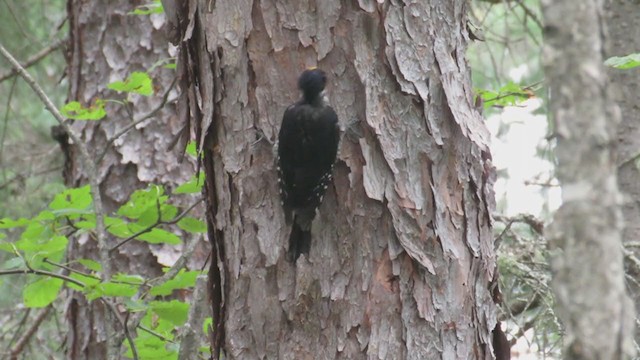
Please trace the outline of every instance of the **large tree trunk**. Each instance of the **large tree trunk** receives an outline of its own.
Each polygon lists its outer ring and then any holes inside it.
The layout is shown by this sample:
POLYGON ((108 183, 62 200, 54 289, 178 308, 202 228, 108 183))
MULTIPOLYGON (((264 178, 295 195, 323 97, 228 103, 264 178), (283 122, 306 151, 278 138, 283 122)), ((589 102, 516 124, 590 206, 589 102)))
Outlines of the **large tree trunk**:
MULTIPOLYGON (((69 98, 89 106, 95 98, 108 99, 124 97, 106 89, 109 82, 125 79, 132 71, 147 71, 156 62, 169 57, 168 44, 161 28, 164 22, 163 15, 141 16, 127 15, 135 7, 128 1, 82 1, 68 0, 70 39, 67 74, 70 87, 69 98)), ((170 105, 111 143, 116 135, 134 121, 123 105, 108 104, 106 118, 98 122, 77 122, 72 126, 88 145, 95 161, 104 150, 106 155, 97 165, 101 193, 106 212, 111 212, 126 201, 132 192, 150 182, 161 183, 169 187, 187 180, 195 173, 193 163, 186 161, 179 165, 176 154, 167 151, 168 144, 181 126, 175 115, 175 107, 170 105)), ((70 290, 67 311, 68 328, 67 355, 69 359, 103 359, 107 354, 107 337, 122 337, 122 329, 110 329, 105 317, 106 310, 100 301, 88 303, 82 294, 70 290)), ((159 258, 167 254, 162 246, 152 246, 136 240, 120 247, 111 258, 113 271, 150 276, 162 275, 159 258)), ((168 91, 175 75, 173 70, 158 67, 150 74, 154 81, 155 95, 150 97, 130 96, 132 114, 137 118, 159 106, 162 101, 162 94, 168 91)), ((74 186, 86 183, 85 169, 72 146, 65 176, 67 185, 74 186)), ((86 258, 97 259, 97 245, 93 239, 86 238, 78 242, 70 242, 69 259, 86 258)), ((110 239, 109 245, 115 245, 118 239, 110 239)))
POLYGON ((214 344, 222 344, 229 358, 306 359, 359 358, 404 359, 492 359, 491 332, 496 322, 496 307, 489 290, 496 267, 490 216, 493 206, 493 172, 488 147, 489 135, 477 110, 473 108, 469 69, 464 57, 468 38, 466 26, 466 1, 377 2, 372 0, 350 1, 284 1, 280 0, 163 2, 172 26, 178 29, 172 39, 182 41, 180 70, 184 106, 188 105, 204 155, 210 235, 219 266, 211 270, 215 331, 214 344), (313 239, 310 254, 293 265, 284 259, 288 235, 278 194, 272 147, 285 107, 297 99, 296 76, 308 66, 318 66, 329 73, 329 101, 337 111, 344 133, 334 179, 312 228, 313 239))
POLYGON ((633 306, 625 291, 621 239, 620 195, 616 183, 616 166, 611 149, 619 116, 610 99, 603 62, 606 29, 602 20, 603 10, 601 0, 583 0, 578 7, 575 2, 547 0, 543 5, 546 45, 544 51, 545 73, 550 85, 550 110, 555 123, 558 164, 558 177, 562 185, 563 204, 556 214, 551 236, 554 274, 554 286, 558 307, 558 314, 566 328, 564 353, 566 359, 625 359, 632 353, 631 331, 634 317, 633 306))
MULTIPOLYGON (((636 306, 636 314, 640 314, 640 249, 638 241, 640 237, 640 180, 640 119, 640 111, 638 101, 638 94, 640 90, 640 73, 637 69, 627 70, 610 70, 610 77, 613 85, 616 89, 613 99, 620 106, 621 120, 618 127, 616 147, 618 184, 623 195, 622 212, 624 220, 624 229, 622 233, 622 239, 626 249, 626 261, 627 285, 636 306)), ((605 21, 609 30, 609 45, 606 50, 607 57, 627 55, 640 49, 640 2, 614 1, 608 0, 607 4, 605 21)), ((636 320, 635 338, 636 352, 640 343, 640 330, 636 320)))

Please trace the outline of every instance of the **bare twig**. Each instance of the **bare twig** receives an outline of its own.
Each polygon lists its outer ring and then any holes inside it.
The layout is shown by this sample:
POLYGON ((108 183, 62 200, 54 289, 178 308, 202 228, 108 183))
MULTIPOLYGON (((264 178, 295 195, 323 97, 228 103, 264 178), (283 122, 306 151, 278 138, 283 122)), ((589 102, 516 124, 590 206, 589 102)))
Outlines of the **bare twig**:
POLYGON ((16 344, 11 348, 10 353, 10 360, 17 360, 19 355, 24 349, 27 344, 33 335, 47 316, 51 308, 51 304, 39 311, 30 327, 26 330, 18 340, 16 344))
POLYGON ((132 353, 132 354, 134 360, 138 360, 139 359, 137 351, 137 349, 133 340, 133 338, 129 329, 128 321, 130 316, 130 312, 127 312, 125 316, 124 321, 123 328, 124 326, 124 332, 128 342, 129 342, 132 353))
MULTIPOLYGON (((4 183, 0 184, 0 189, 2 189, 6 187, 12 183, 19 180, 20 179, 25 179, 31 176, 43 175, 44 174, 62 169, 64 167, 60 166, 56 166, 56 167, 49 168, 44 170, 31 173, 20 173, 15 175, 11 178, 5 181, 4 183)), ((2 150, 0 147, 0 152, 1 154, 2 150)))
MULTIPOLYGON (((68 40, 66 38, 62 39, 58 39, 48 46, 44 48, 37 53, 33 55, 22 65, 25 69, 30 67, 36 64, 52 52, 58 49, 66 44, 68 40)), ((15 68, 10 71, 0 75, 0 82, 4 81, 18 74, 18 72, 15 68)))
POLYGON ((31 274, 56 278, 72 283, 81 287, 86 286, 82 282, 67 276, 60 274, 42 270, 32 269, 15 269, 11 270, 4 270, 0 271, 0 276, 8 275, 23 274, 31 274))
POLYGON ((194 329, 200 329, 202 325, 203 316, 201 315, 205 310, 206 301, 205 300, 206 294, 207 276, 203 275, 199 275, 196 280, 196 283, 192 299, 187 322, 181 329, 181 336, 179 356, 179 360, 187 360, 197 358, 198 350, 199 346, 197 333, 194 329))
POLYGON ((142 325, 138 325, 138 328, 160 339, 164 341, 164 342, 175 343, 175 341, 164 336, 142 325))
MULTIPOLYGON (((12 83, 10 89, 8 97, 7 95, 6 107, 4 116, 4 120, 2 134, 0 140, 0 154, 4 154, 4 144, 6 136, 8 126, 8 122, 10 110, 10 106, 14 92, 15 87, 16 83, 16 78, 12 83)), ((0 155, 0 165, 3 161, 3 159, 0 155)))
POLYGON ((100 258, 103 268, 103 278, 107 280, 111 277, 111 265, 109 255, 109 251, 106 241, 107 237, 104 222, 104 216, 103 205, 99 187, 98 175, 95 164, 92 161, 86 144, 80 140, 71 127, 43 90, 30 75, 6 49, 0 42, 0 53, 10 62, 17 73, 23 78, 39 97, 47 109, 64 129, 77 147, 86 170, 86 175, 89 180, 96 219, 96 232, 100 258))

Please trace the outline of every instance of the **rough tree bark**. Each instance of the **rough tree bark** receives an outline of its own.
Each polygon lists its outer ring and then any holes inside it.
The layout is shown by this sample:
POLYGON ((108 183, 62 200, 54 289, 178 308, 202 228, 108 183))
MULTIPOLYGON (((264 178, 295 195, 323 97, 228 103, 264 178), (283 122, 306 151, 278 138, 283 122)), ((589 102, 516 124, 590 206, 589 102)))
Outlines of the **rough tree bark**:
POLYGON ((605 25, 603 21, 603 0, 584 0, 577 7, 575 2, 547 0, 543 2, 543 13, 545 17, 545 29, 544 68, 550 87, 550 108, 555 124, 555 133, 557 141, 558 177, 562 185, 563 204, 557 212, 550 237, 552 241, 552 266, 554 270, 554 286, 558 307, 558 313, 566 329, 564 351, 566 359, 626 359, 633 351, 631 332, 634 316, 633 306, 625 291, 621 239, 620 195, 616 183, 616 168, 612 148, 619 115, 611 100, 607 85, 607 79, 603 64, 605 25))
MULTIPOLYGON (((622 116, 618 127, 616 147, 618 185, 623 195, 622 212, 624 220, 624 229, 622 233, 622 239, 626 249, 625 266, 627 277, 627 285, 636 306, 636 314, 640 313, 640 255, 640 188, 640 121, 640 106, 638 102, 638 95, 640 88, 640 73, 637 69, 629 70, 619 70, 613 69, 609 72, 612 85, 616 88, 614 100, 619 106, 622 116)), ((607 58, 613 56, 623 56, 633 52, 637 52, 640 47, 640 19, 637 15, 640 11, 640 3, 629 1, 607 0, 606 5, 605 20, 609 31, 608 44, 606 50, 607 58)), ((640 330, 636 320, 635 339, 636 351, 640 350, 640 330)))
POLYGON ((466 1, 294 1, 274 0, 164 2, 173 40, 180 43, 179 71, 185 122, 189 111, 204 158, 211 241, 218 264, 212 270, 212 294, 216 332, 212 343, 222 345, 229 359, 322 359, 345 358, 416 359, 492 359, 491 332, 496 322, 496 306, 489 291, 496 267, 490 216, 494 206, 493 175, 488 146, 489 136, 478 111, 472 107, 472 91, 465 53, 468 36, 466 25, 466 1), (272 147, 285 107, 297 99, 296 76, 308 66, 318 66, 330 74, 329 99, 338 114, 344 133, 334 179, 312 228, 313 241, 309 257, 292 264, 284 260, 288 233, 279 201, 272 147))
MULTIPOLYGON (((168 44, 162 27, 164 23, 164 15, 140 16, 127 15, 136 6, 127 1, 84 1, 68 0, 68 17, 71 40, 67 57, 68 64, 69 100, 76 100, 88 106, 96 98, 106 99, 123 98, 116 93, 107 89, 107 83, 125 79, 132 71, 148 71, 157 61, 169 58, 168 44)), ((100 188, 106 211, 110 213, 125 202, 133 191, 144 187, 151 182, 164 184, 168 188, 188 180, 195 172, 194 164, 188 160, 179 165, 176 152, 167 152, 168 145, 181 126, 175 114, 175 106, 169 104, 150 119, 139 124, 110 144, 116 135, 134 121, 123 105, 108 104, 106 118, 98 122, 76 122, 73 126, 87 143, 95 159, 105 150, 105 157, 97 164, 101 184, 100 188)), ((68 326, 67 355, 69 359, 103 359, 107 356, 106 341, 107 336, 122 336, 122 329, 109 329, 109 322, 104 320, 106 310, 100 302, 87 303, 83 295, 70 291, 66 311, 68 326)), ((113 271, 150 276, 162 275, 160 263, 171 264, 180 250, 133 241, 118 249, 112 257, 113 271)), ((134 96, 129 98, 132 112, 137 119, 161 105, 163 94, 168 91, 175 76, 175 71, 158 67, 150 74, 154 81, 155 95, 150 97, 134 96)), ((65 177, 68 186, 75 186, 86 183, 83 166, 71 145, 65 177)), ((79 242, 70 242, 69 258, 96 258, 97 246, 94 240, 86 238, 79 242)), ((175 90, 169 99, 177 97, 175 90)), ((113 246, 118 239, 110 239, 113 246)))

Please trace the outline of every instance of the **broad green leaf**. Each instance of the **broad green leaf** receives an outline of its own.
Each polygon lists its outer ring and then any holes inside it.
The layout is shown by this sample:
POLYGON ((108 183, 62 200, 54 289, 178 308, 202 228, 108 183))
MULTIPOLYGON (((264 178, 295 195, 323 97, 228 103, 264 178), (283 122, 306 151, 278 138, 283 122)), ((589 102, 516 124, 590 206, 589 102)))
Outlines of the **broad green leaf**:
POLYGON ((153 95, 153 84, 151 79, 148 73, 144 72, 134 72, 124 81, 118 81, 108 84, 107 88, 120 92, 137 93, 141 95, 148 96, 153 95))
POLYGON ((194 157, 197 157, 197 151, 196 142, 194 141, 189 141, 186 147, 186 153, 194 157))
POLYGON ((46 210, 42 210, 37 216, 33 218, 33 220, 38 221, 52 221, 56 219, 55 213, 54 215, 53 212, 46 210))
POLYGON ((127 238, 134 234, 129 228, 129 224, 122 219, 114 217, 105 217, 106 230, 113 235, 122 238, 127 238))
POLYGON ((60 112, 65 116, 70 119, 79 120, 100 120, 106 116, 105 105, 105 100, 98 99, 92 105, 88 107, 84 107, 81 103, 76 101, 72 101, 64 105, 60 112))
POLYGON ((159 0, 154 1, 154 2, 137 6, 135 10, 129 13, 129 15, 144 15, 159 14, 164 12, 163 6, 159 0))
POLYGON ((161 207, 166 201, 168 197, 164 195, 164 190, 161 186, 155 185, 151 185, 148 189, 137 190, 132 194, 127 202, 119 208, 117 214, 123 216, 125 216, 131 219, 137 219, 150 207, 157 209, 159 203, 161 207))
POLYGON ((146 304, 143 301, 130 298, 126 299, 124 299, 123 302, 127 308, 130 312, 135 312, 146 311, 148 308, 146 304))
POLYGON ((59 260, 62 256, 67 248, 69 241, 66 236, 58 235, 47 239, 27 238, 23 237, 15 243, 16 247, 20 250, 24 251, 24 256, 32 267, 37 268, 41 267, 44 258, 49 258, 55 261, 59 260))
POLYGON ((67 283, 67 286, 73 289, 80 291, 85 291, 85 288, 94 287, 100 283, 100 279, 94 278, 96 277, 86 276, 75 272, 69 274, 69 277, 83 284, 83 286, 78 285, 74 283, 70 282, 67 283))
POLYGON ((3 241, 4 242, 0 242, 0 250, 10 253, 14 254, 17 253, 17 249, 14 243, 7 242, 3 241))
POLYGON ((86 218, 88 217, 83 217, 83 220, 75 221, 73 223, 75 227, 80 229, 87 230, 95 229, 96 225, 95 217, 92 219, 86 218))
POLYGON ((25 266, 25 262, 23 258, 21 257, 15 257, 11 259, 6 261, 2 264, 1 268, 6 270, 11 269, 23 268, 25 266))
POLYGON ((37 308, 45 307, 52 303, 56 298, 63 284, 63 280, 56 278, 46 277, 42 277, 26 286, 23 291, 23 301, 26 307, 37 308))
POLYGON ((190 180, 183 184, 182 184, 175 189, 174 193, 176 194, 197 193, 201 193, 204 182, 205 177, 204 172, 200 172, 197 177, 194 175, 190 180))
POLYGON ((164 68, 169 69, 176 69, 177 65, 174 61, 173 63, 169 63, 163 66, 164 68))
POLYGON ((23 218, 18 219, 14 220, 9 218, 3 218, 1 219, 0 220, 0 229, 7 229, 19 227, 23 227, 27 225, 31 222, 31 220, 23 218))
POLYGON ((46 241, 51 232, 47 224, 39 222, 33 222, 29 223, 25 229, 21 234, 20 239, 23 240, 28 240, 37 242, 41 240, 46 241))
POLYGON ((92 202, 92 198, 89 185, 78 188, 67 189, 61 193, 57 194, 49 205, 50 209, 54 210, 56 214, 60 215, 77 214, 85 214, 92 202))
MULTIPOLYGON (((157 205, 153 206, 149 206, 138 218, 137 224, 144 227, 147 227, 157 223, 159 219, 158 218, 158 209, 157 205)), ((172 205, 166 204, 160 205, 161 221, 170 221, 176 216, 178 211, 176 207, 172 205)))
POLYGON ((149 303, 149 305, 153 311, 155 313, 161 318, 169 321, 175 326, 180 326, 184 324, 187 320, 189 307, 190 304, 176 300, 166 302, 164 301, 154 301, 149 303))
POLYGON ((511 81, 500 88, 498 92, 482 89, 476 89, 476 93, 481 96, 484 102, 484 107, 487 108, 494 106, 500 106, 500 107, 517 105, 517 104, 534 96, 533 92, 523 88, 519 85, 511 81))
POLYGON ((183 217, 177 224, 180 228, 188 232, 195 233, 204 233, 207 231, 207 227, 205 223, 198 219, 191 217, 183 217))
POLYGON ((152 230, 137 237, 137 239, 150 243, 164 243, 172 245, 177 245, 181 243, 181 239, 176 235, 168 231, 156 228, 152 229, 152 230))
MULTIPOLYGON (((139 359, 144 360, 178 360, 178 351, 169 346, 170 343, 166 343, 165 341, 140 330, 138 335, 134 341, 139 359)), ((133 358, 129 343, 125 342, 127 349, 125 355, 129 358, 133 358)))
POLYGON ((212 317, 207 317, 204 319, 203 326, 203 335, 204 333, 207 337, 213 330, 213 321, 212 317))
POLYGON ((93 271, 98 272, 102 271, 102 265, 99 263, 93 260, 89 259, 78 259, 77 261, 85 267, 93 271))
POLYGON ((640 66, 640 53, 634 53, 625 56, 619 57, 612 57, 608 59, 604 63, 605 65, 619 69, 629 69, 634 68, 640 66))
POLYGON ((171 294, 174 290, 178 289, 182 289, 189 288, 195 286, 196 278, 200 272, 196 271, 187 271, 181 270, 174 278, 167 281, 162 284, 154 286, 150 289, 150 295, 155 296, 166 296, 171 294))
POLYGON ((101 296, 118 296, 131 297, 135 295, 138 291, 139 287, 135 285, 120 283, 110 281, 101 283, 98 287, 100 290, 101 296))

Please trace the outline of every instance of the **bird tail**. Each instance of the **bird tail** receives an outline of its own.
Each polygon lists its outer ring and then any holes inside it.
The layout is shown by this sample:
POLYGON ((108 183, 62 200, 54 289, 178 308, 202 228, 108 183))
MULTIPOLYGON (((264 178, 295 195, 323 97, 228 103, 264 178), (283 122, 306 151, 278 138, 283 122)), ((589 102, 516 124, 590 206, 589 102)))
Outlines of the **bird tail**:
POLYGON ((311 244, 311 231, 310 226, 305 229, 299 223, 297 217, 293 222, 291 233, 289 239, 289 248, 288 257, 291 262, 295 263, 301 254, 308 254, 310 250, 311 244))

